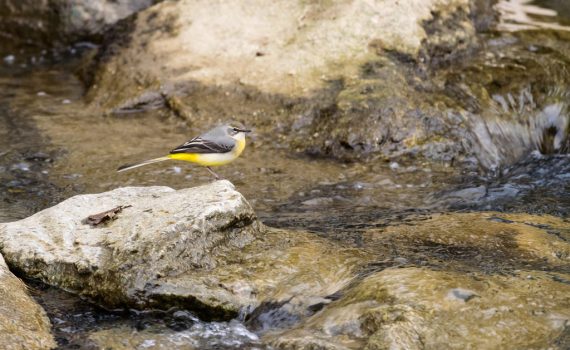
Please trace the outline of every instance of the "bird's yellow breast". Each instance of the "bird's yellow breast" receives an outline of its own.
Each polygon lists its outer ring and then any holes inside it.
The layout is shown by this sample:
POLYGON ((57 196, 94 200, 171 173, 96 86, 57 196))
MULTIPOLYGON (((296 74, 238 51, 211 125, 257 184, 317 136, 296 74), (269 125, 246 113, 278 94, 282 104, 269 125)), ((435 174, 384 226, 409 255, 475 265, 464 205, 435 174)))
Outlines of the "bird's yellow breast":
POLYGON ((236 158, 239 157, 245 148, 246 144, 245 138, 241 139, 237 139, 236 142, 236 147, 231 151, 236 153, 236 158))
POLYGON ((246 144, 245 140, 236 140, 236 144, 233 150, 229 152, 225 153, 177 153, 168 155, 168 157, 172 159, 185 161, 195 163, 204 166, 219 166, 227 164, 231 162, 240 156, 244 149, 246 144))

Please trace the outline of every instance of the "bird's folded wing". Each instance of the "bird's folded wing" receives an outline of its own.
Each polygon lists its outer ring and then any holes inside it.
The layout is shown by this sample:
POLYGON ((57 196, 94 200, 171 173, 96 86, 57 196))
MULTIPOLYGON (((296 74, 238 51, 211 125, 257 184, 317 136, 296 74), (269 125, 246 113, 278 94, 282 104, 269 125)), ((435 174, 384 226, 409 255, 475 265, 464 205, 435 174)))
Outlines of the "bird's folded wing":
POLYGON ((229 152, 233 149, 235 145, 235 141, 233 139, 225 140, 222 142, 218 142, 210 140, 206 140, 199 137, 197 137, 177 147, 170 152, 170 154, 181 153, 225 153, 229 152))

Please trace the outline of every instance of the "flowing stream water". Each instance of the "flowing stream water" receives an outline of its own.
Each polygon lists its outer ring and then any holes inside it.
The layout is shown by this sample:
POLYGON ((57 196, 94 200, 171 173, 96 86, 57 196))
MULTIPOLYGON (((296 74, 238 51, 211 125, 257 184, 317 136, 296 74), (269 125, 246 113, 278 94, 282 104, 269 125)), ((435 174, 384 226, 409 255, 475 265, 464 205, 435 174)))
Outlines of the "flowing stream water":
MULTIPOLYGON (((570 163, 568 143, 567 87, 570 75, 556 66, 544 68, 554 75, 549 77, 524 76, 515 82, 520 87, 517 94, 505 92, 497 81, 496 93, 485 103, 476 93, 465 99, 476 103, 472 121, 481 157, 490 171, 468 171, 444 164, 400 162, 345 163, 284 152, 279 142, 271 147, 254 133, 243 158, 220 170, 251 203, 264 223, 276 227, 307 230, 347 245, 362 245, 361 234, 365 229, 416 220, 435 212, 479 210, 519 211, 530 213, 547 213, 567 218, 570 211, 570 163), (544 148, 547 141, 554 146, 544 148)), ((81 43, 64 52, 2 51, 4 59, 0 64, 0 222, 18 220, 75 194, 99 192, 122 186, 166 185, 176 188, 190 187, 210 181, 210 176, 205 170, 179 163, 148 167, 145 171, 118 174, 114 171, 120 164, 157 156, 201 131, 163 110, 158 110, 107 117, 91 113, 82 100, 84 87, 73 72, 81 56, 91 45, 81 43)), ((88 333, 94 330, 110 330, 124 327, 147 331, 151 334, 174 332, 179 339, 201 349, 264 348, 258 334, 246 328, 240 320, 228 322, 204 322, 181 310, 146 312, 103 310, 67 293, 34 281, 29 281, 34 297, 47 310, 61 349, 89 348, 88 333)), ((482 70, 509 69, 508 64, 497 66, 498 62, 517 61, 520 69, 536 72, 535 62, 554 62, 570 62, 570 6, 564 1, 549 0, 537 1, 500 1, 501 18, 498 31, 484 34, 483 42, 489 49, 466 63, 466 67, 452 67, 446 76, 462 71, 473 86, 484 83, 472 68, 478 67, 482 70), (542 40, 550 45, 536 45, 542 40)))

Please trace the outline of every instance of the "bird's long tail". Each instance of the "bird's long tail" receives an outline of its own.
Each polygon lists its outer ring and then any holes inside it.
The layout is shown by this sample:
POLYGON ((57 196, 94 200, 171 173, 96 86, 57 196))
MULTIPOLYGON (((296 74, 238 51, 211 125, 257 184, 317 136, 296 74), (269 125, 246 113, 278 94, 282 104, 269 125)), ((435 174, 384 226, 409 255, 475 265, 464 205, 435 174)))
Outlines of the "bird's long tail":
POLYGON ((140 162, 137 163, 127 164, 120 166, 117 170, 117 172, 121 172, 135 168, 149 164, 160 162, 171 159, 167 156, 163 157, 161 157, 140 162))

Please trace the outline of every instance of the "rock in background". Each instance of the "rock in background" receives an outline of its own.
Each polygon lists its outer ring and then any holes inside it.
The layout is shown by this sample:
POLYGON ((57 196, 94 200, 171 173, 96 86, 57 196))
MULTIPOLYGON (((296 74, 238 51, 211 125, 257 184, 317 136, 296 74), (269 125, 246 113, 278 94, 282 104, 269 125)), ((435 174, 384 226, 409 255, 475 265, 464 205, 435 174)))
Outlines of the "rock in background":
POLYGON ((27 286, 9 271, 1 254, 0 256, 0 348, 7 350, 42 350, 55 348, 56 344, 50 332, 51 325, 44 311, 31 297, 28 293, 27 286))
POLYGON ((184 1, 159 3, 139 13, 108 34, 84 78, 89 86, 88 99, 94 108, 120 113, 167 106, 190 122, 221 121, 237 118, 256 127, 258 133, 300 151, 351 159, 377 154, 392 157, 404 154, 448 161, 465 152, 463 118, 448 108, 449 100, 433 92, 437 88, 426 81, 432 68, 452 62, 477 46, 476 28, 478 11, 486 1, 440 0, 308 2, 298 1, 273 3, 269 7, 262 1, 209 3, 184 1))
POLYGON ((98 34, 119 20, 153 4, 153 0, 113 0, 92 1, 70 0, 7 0, 0 2, 0 37, 16 45, 26 45, 46 47, 72 43, 77 40, 88 38, 98 34))

